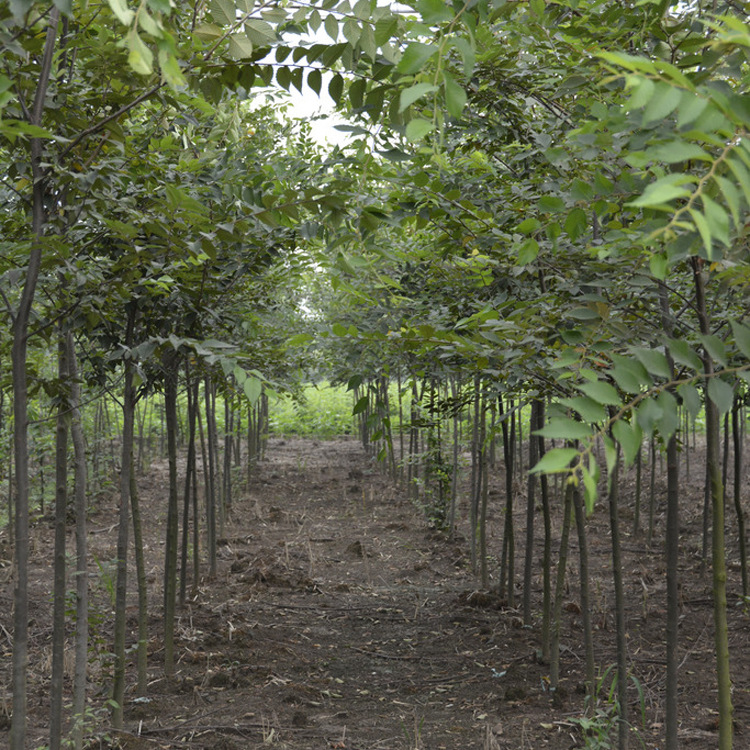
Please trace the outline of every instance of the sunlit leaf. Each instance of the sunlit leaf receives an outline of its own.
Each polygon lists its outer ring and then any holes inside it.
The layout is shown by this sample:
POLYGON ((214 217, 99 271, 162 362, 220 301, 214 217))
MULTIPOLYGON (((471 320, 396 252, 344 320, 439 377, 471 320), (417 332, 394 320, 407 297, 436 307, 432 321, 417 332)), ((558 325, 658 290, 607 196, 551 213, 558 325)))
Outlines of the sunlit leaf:
POLYGON ((586 395, 598 403, 604 405, 621 405, 621 400, 616 389, 609 383, 598 380, 597 381, 582 383, 576 387, 586 395))
POLYGON ((569 448, 556 448, 549 450, 535 466, 530 471, 533 473, 553 473, 568 472, 571 462, 579 455, 579 451, 575 448, 569 448))
POLYGON ((734 389, 730 384, 718 377, 709 378, 707 389, 709 397, 717 407, 721 414, 728 412, 732 409, 734 398, 734 389))
POLYGON ((643 436, 642 430, 636 421, 628 422, 621 419, 615 422, 612 426, 612 431, 615 438, 622 448, 625 463, 628 467, 633 464, 640 450, 643 436))

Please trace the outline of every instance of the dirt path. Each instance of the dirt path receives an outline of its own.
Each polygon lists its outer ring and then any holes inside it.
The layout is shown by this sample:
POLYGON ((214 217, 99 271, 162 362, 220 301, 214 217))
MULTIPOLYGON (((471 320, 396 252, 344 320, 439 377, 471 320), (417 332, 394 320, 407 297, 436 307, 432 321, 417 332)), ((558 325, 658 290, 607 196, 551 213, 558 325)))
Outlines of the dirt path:
POLYGON ((421 512, 396 492, 355 442, 273 441, 248 493, 235 503, 221 550, 219 580, 205 584, 180 621, 179 635, 184 655, 179 665, 180 686, 176 695, 154 693, 152 702, 128 711, 131 729, 142 719, 141 736, 167 741, 178 739, 192 747, 245 749, 249 747, 371 749, 571 748, 578 733, 566 720, 581 702, 573 684, 566 687, 573 699, 555 710, 545 689, 546 668, 537 664, 535 632, 522 629, 515 611, 500 611, 498 599, 472 596, 474 579, 469 570, 465 544, 451 542, 428 527, 421 512), (174 713, 175 698, 183 705, 174 713))
MULTIPOLYGON (((144 514, 152 608, 149 698, 138 701, 129 685, 125 732, 97 734, 92 748, 200 748, 224 750, 277 747, 292 750, 483 750, 584 747, 578 719, 583 711, 581 611, 577 607, 577 559, 573 543, 569 573, 572 587, 565 601, 561 690, 554 696, 547 689, 548 666, 539 663, 539 623, 524 629, 518 611, 504 606, 496 596, 476 591, 465 538, 450 539, 428 527, 423 513, 394 488, 354 441, 273 440, 249 487, 235 498, 219 549, 219 574, 215 580, 204 579, 179 618, 177 634, 178 671, 174 684, 164 682, 161 660, 161 577, 166 496, 166 466, 156 463, 139 483, 144 514)), ((659 553, 625 534, 630 662, 641 689, 631 694, 638 731, 633 747, 660 748, 663 729, 663 564, 659 553), (646 720, 637 711, 641 695, 646 720)), ((684 569, 682 747, 695 750, 716 745, 712 666, 710 589, 696 557, 684 569)), ((111 578, 116 500, 104 499, 91 519, 90 551, 99 564, 92 571, 92 703, 102 708, 107 697, 111 635, 111 578)), ((44 520, 34 527, 33 611, 29 734, 43 744, 47 711, 51 526, 44 520)), ((605 513, 597 513, 589 527, 597 659, 603 670, 614 662, 608 541, 605 513)), ((732 606, 732 651, 739 732, 745 720, 750 664, 745 610, 732 606)), ((685 561, 700 542, 699 502, 684 517, 685 561)), ((489 549, 498 554, 503 505, 493 488, 489 549)), ((8 579, 0 592, 0 625, 10 632, 12 590, 8 579)), ((9 686, 9 638, 0 642, 2 681, 9 686)), ((597 711, 602 724, 615 717, 605 690, 597 711)), ((540 611, 541 570, 534 572, 535 612, 540 611)), ((524 508, 517 508, 519 529, 523 529, 524 508)), ((135 606, 128 625, 135 632, 135 606)))

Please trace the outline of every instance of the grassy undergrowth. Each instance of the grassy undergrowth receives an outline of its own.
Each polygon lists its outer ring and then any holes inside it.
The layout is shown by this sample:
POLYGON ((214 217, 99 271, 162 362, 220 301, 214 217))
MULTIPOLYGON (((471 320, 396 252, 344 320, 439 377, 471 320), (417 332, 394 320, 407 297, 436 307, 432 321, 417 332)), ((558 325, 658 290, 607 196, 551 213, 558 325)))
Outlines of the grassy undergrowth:
POLYGON ((282 434, 287 435, 316 436, 329 438, 344 435, 352 434, 355 429, 352 413, 353 403, 352 394, 343 386, 331 386, 326 382, 304 386, 302 399, 296 400, 286 396, 270 402, 269 409, 270 433, 277 435, 282 434))

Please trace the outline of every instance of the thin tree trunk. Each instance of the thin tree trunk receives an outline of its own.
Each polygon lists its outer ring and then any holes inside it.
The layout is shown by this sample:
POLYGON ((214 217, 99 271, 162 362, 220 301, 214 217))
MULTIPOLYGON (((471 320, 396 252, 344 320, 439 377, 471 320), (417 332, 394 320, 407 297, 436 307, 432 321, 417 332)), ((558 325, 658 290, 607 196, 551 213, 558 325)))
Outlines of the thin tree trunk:
MULTIPOLYGON (((209 573, 211 578, 215 578, 217 571, 216 544, 217 540, 216 531, 216 509, 215 452, 213 443, 211 426, 213 419, 212 402, 211 393, 213 386, 210 380, 206 377, 205 386, 206 441, 208 461, 208 467, 206 489, 205 493, 206 499, 207 525, 207 542, 209 557, 209 573)), ((205 460, 206 453, 204 451, 204 466, 206 465, 205 460)))
POLYGON ((656 444, 655 437, 652 435, 650 439, 649 448, 649 456, 650 463, 649 468, 650 472, 649 485, 649 520, 647 538, 647 545, 650 547, 652 543, 654 527, 656 499, 656 444))
POLYGON ((634 508, 633 535, 636 536, 640 534, 640 518, 642 491, 642 449, 639 447, 636 457, 636 478, 635 495, 634 508))
MULTIPOLYGON (((534 549, 534 525, 536 498, 536 474, 529 473, 527 484, 526 533, 526 542, 524 566, 523 611, 524 625, 531 625, 532 618, 531 607, 531 595, 534 549)), ((529 466, 533 467, 538 461, 538 439, 533 433, 538 422, 539 400, 534 400, 531 404, 530 426, 529 433, 529 466)))
POLYGON ((504 529, 501 560, 500 581, 499 593, 502 598, 505 594, 506 581, 507 579, 507 600, 510 607, 514 607, 515 559, 515 542, 513 512, 513 481, 515 457, 515 416, 512 400, 508 401, 508 413, 509 417, 502 420, 503 414, 502 398, 498 396, 499 415, 502 421, 503 446, 505 469, 505 493, 506 497, 504 529), (508 418, 512 422, 508 427, 508 418))
MULTIPOLYGON (((28 328, 42 260, 42 237, 45 231, 46 217, 45 201, 46 183, 43 165, 43 141, 39 138, 30 138, 31 169, 33 182, 32 207, 32 240, 24 283, 17 311, 12 323, 12 370, 16 488, 14 564, 15 573, 12 663, 13 710, 10 737, 10 750, 25 750, 26 740, 28 647, 29 489, 28 424, 28 386, 27 363, 28 328)), ((50 12, 40 71, 30 118, 31 125, 41 126, 57 37, 59 9, 54 6, 50 12)))
POLYGON ((551 626, 550 673, 550 690, 557 690, 559 682, 560 654, 560 634, 567 562, 569 537, 573 496, 573 484, 567 484, 565 488, 565 494, 560 545, 556 578, 556 584, 551 626))
POLYGON ((68 332, 66 338, 67 357, 70 381, 71 434, 74 450, 74 495, 76 526, 76 613, 75 636, 75 662, 73 682, 73 697, 72 710, 73 722, 72 737, 75 750, 83 750, 84 715, 86 698, 88 655, 88 616, 87 521, 86 493, 87 477, 86 451, 80 411, 80 386, 78 382, 78 370, 72 333, 68 332))
MULTIPOLYGON (((542 566, 543 570, 542 638, 542 658, 545 663, 549 662, 551 649, 550 630, 552 602, 551 583, 551 552, 552 538, 549 483, 547 474, 541 474, 540 481, 544 530, 544 542, 542 566)), ((544 426, 545 414, 545 405, 543 401, 539 401, 539 407, 535 429, 540 429, 544 426)), ((544 438, 537 435, 538 445, 538 453, 539 461, 543 458, 546 452, 544 438)))
MULTIPOLYGON (((131 486, 130 477, 133 461, 135 395, 134 390, 134 365, 132 359, 126 358, 124 362, 123 422, 120 485, 120 504, 117 546, 117 571, 115 599, 113 689, 112 694, 112 724, 115 729, 122 729, 123 723, 125 684, 125 657, 127 578, 127 566, 130 496, 131 486)), ((131 306, 128 312, 128 317, 125 344, 128 350, 132 349, 136 310, 135 306, 131 306)))
POLYGON ((735 510, 737 517, 737 526, 740 556, 743 597, 747 598, 750 592, 750 587, 748 581, 747 556, 747 549, 744 511, 742 505, 743 437, 739 421, 741 409, 741 401, 736 393, 732 411, 732 430, 734 459, 733 464, 733 495, 735 510))
MULTIPOLYGON (((63 731, 63 690, 65 635, 66 559, 66 530, 68 463, 68 400, 64 398, 59 400, 56 425, 54 531, 54 573, 53 596, 51 676, 50 683, 50 724, 49 728, 50 750, 60 750, 63 731)), ((67 384, 69 380, 69 373, 65 336, 61 331, 58 342, 58 373, 61 383, 67 384)))
MULTIPOLYGON (((707 461, 711 490, 712 520, 712 545, 714 632, 719 716, 719 750, 731 750, 733 742, 733 710, 731 694, 732 686, 731 682, 727 616, 724 511, 724 486, 722 482, 720 458, 720 416, 717 406, 708 395, 708 387, 705 402, 707 461)), ((705 280, 702 261, 693 257, 696 309, 702 335, 709 335, 711 330, 705 296, 705 280)), ((715 376, 713 359, 705 348, 703 354, 704 372, 708 383, 715 376)))
POLYGON ((622 573, 622 560, 620 538, 619 515, 619 457, 619 447, 617 457, 609 482, 609 509, 612 552, 612 565, 615 599, 615 613, 617 656, 618 739, 618 750, 628 750, 629 744, 629 736, 627 686, 628 679, 627 666, 627 637, 625 617, 625 603, 622 573))
MULTIPOLYGON (((679 551, 679 455, 676 435, 672 435, 667 444, 667 508, 665 549, 666 555, 667 612, 665 633, 666 643, 666 681, 665 700, 666 750, 678 750, 678 637, 679 615, 679 580, 678 573, 679 551)), ((659 292, 662 327, 667 336, 671 338, 674 334, 673 318, 670 312, 668 292, 664 284, 659 281, 659 292)), ((673 357, 668 346, 665 351, 673 380, 676 374, 673 357)))
MULTIPOLYGON (((185 375, 187 386, 188 434, 188 440, 183 502, 183 516, 181 550, 180 581, 179 600, 180 606, 184 606, 186 599, 186 593, 188 558, 191 488, 194 484, 196 469, 195 433, 197 402, 194 396, 194 391, 190 376, 189 362, 185 362, 185 375)), ((197 535, 197 525, 194 525, 194 534, 197 535)))
POLYGON ((176 596, 177 582, 178 524, 177 443, 177 395, 178 361, 176 355, 170 354, 164 362, 165 376, 164 393, 169 475, 169 483, 164 575, 164 648, 165 676, 170 680, 174 675, 174 643, 176 596))
POLYGON ((133 531, 133 538, 138 600, 138 631, 137 654, 137 694, 140 698, 146 695, 148 678, 147 677, 148 618, 148 596, 141 516, 136 473, 134 460, 130 475, 130 497, 133 531))
POLYGON ((585 512, 579 487, 574 485, 573 496, 573 503, 578 538, 579 556, 580 600, 585 660, 585 685, 588 702, 587 709, 590 713, 593 708, 593 701, 595 677, 595 668, 593 634, 591 615, 589 584, 589 567, 585 512))
POLYGON ((474 382, 474 415, 472 433, 472 451, 471 493, 470 516, 470 555, 472 571, 477 572, 477 537, 478 527, 481 478, 480 457, 480 416, 484 411, 480 408, 481 396, 481 383, 480 376, 476 375, 474 382))

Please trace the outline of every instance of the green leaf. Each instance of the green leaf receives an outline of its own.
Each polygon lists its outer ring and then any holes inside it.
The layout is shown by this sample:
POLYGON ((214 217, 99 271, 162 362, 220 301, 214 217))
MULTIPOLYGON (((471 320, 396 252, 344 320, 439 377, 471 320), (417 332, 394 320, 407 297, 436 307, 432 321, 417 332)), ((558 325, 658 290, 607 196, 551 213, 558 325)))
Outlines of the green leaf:
POLYGON ((339 74, 335 74, 331 79, 328 86, 328 92, 331 98, 336 104, 340 103, 343 91, 344 81, 343 77, 339 74))
POLYGON ((734 390, 732 386, 718 377, 712 377, 708 383, 708 395, 711 400, 717 407, 720 413, 723 414, 730 411, 732 407, 734 399, 734 390))
POLYGON ((127 5, 126 0, 108 0, 108 4, 115 15, 123 24, 129 26, 133 21, 135 14, 127 5))
POLYGON ((606 411, 603 406, 587 396, 578 396, 559 400, 561 405, 569 407, 579 413, 584 421, 591 424, 604 421, 607 417, 606 411))
POLYGON ((688 413, 694 418, 698 416, 702 407, 702 400, 698 391, 692 384, 686 383, 678 387, 677 392, 678 396, 682 399, 683 404, 688 413))
POLYGON ((648 149, 646 155, 648 161, 659 161, 669 163, 669 164, 691 160, 712 161, 713 159, 710 154, 696 144, 682 140, 675 140, 666 144, 662 144, 648 149))
POLYGON ((476 51, 473 42, 466 38, 461 36, 452 36, 449 40, 452 45, 457 48, 463 64, 463 72, 467 79, 470 78, 473 72, 476 60, 476 51))
POLYGON ((578 384, 576 387, 586 395, 598 403, 604 405, 614 405, 618 406, 622 403, 619 395, 614 387, 609 383, 599 380, 595 381, 578 384))
POLYGON ((722 242, 725 246, 730 244, 728 235, 729 227, 729 217, 725 210, 716 202, 709 197, 705 193, 700 196, 704 209, 704 214, 712 236, 722 242))
POLYGON ((665 280, 668 272, 668 259, 666 255, 661 253, 653 253, 649 259, 649 269, 654 278, 658 280, 665 280))
POLYGON ((420 42, 411 42, 404 52, 402 57, 397 66, 397 71, 405 75, 412 75, 421 71, 426 64, 438 51, 438 46, 427 44, 420 42))
POLYGON ((314 340, 314 336, 310 334, 306 333, 301 333, 290 337, 286 342, 286 346, 290 347, 299 346, 307 343, 314 340))
POLYGON ((582 466, 581 469, 581 478, 584 488, 584 498, 587 516, 593 513, 598 495, 598 490, 596 478, 591 473, 588 467, 582 466))
POLYGON ((254 49, 252 43, 244 33, 237 33, 230 35, 228 51, 231 57, 235 59, 244 59, 252 57, 254 49))
POLYGON ((437 86, 427 83, 418 83, 411 87, 402 91, 400 97, 399 112, 403 112, 416 101, 426 95, 434 92, 438 90, 437 86))
POLYGON ((197 38, 205 40, 212 40, 220 38, 223 34, 222 28, 215 24, 210 24, 202 24, 197 27, 193 33, 197 38))
POLYGON ((667 339, 666 343, 673 358, 678 363, 687 366, 697 372, 703 371, 703 364, 701 358, 683 339, 667 339))
POLYGON ((521 245, 518 252, 517 265, 524 266, 534 261, 539 253, 539 243, 533 238, 527 238, 521 245))
POLYGON ((691 191, 681 186, 695 182, 694 176, 674 173, 667 175, 648 185, 642 196, 625 204, 634 207, 645 207, 660 208, 665 207, 668 202, 678 198, 683 198, 691 196, 691 191))
POLYGON ((731 181, 720 175, 714 175, 713 178, 719 187, 723 194, 731 213, 734 224, 738 229, 741 225, 740 212, 740 207, 741 199, 736 187, 731 181))
POLYGON ((574 208, 568 215, 564 223, 564 228, 570 239, 574 241, 580 237, 588 228, 588 221, 585 212, 580 208, 574 208))
POLYGON ((158 54, 159 65, 164 79, 172 89, 180 89, 188 84, 180 68, 177 58, 167 50, 160 48, 158 54))
POLYGON ((629 99, 625 104, 624 109, 629 112, 641 109, 650 102, 656 91, 656 87, 654 83, 651 79, 638 76, 628 76, 627 80, 632 92, 629 99))
POLYGON ((700 235, 704 245, 707 260, 713 260, 713 255, 712 246, 713 242, 710 229, 708 223, 702 214, 695 209, 690 208, 689 212, 700 235))
POLYGON ((730 319, 730 323, 732 328, 735 344, 740 352, 747 358, 750 359, 750 329, 744 325, 733 319, 730 319))
POLYGON ((657 398, 657 402, 662 411, 661 415, 656 422, 656 426, 660 434, 665 442, 671 438, 679 427, 680 423, 679 407, 676 399, 670 392, 665 390, 660 393, 657 398))
POLYGON ((617 384, 625 393, 634 394, 640 393, 644 387, 652 387, 653 381, 640 361, 628 358, 621 355, 612 354, 611 356, 614 366, 611 370, 610 374, 617 384))
POLYGON ((650 374, 670 380, 672 376, 671 368, 665 356, 661 351, 638 347, 633 349, 633 353, 650 374))
POLYGON ((719 338, 711 333, 706 335, 700 335, 701 342, 706 350, 713 359, 718 362, 724 367, 726 367, 728 363, 728 359, 724 342, 719 338))
POLYGON ((324 26, 325 30, 328 35, 334 42, 338 42, 339 32, 339 26, 337 18, 330 12, 326 17, 324 22, 324 26))
POLYGON ((250 403, 253 405, 258 401, 262 392, 262 381, 256 377, 249 375, 243 384, 243 389, 246 396, 250 403))
POLYGON ((691 91, 683 91, 678 109, 677 126, 679 129, 697 120, 704 111, 708 105, 708 99, 700 97, 695 93, 691 91))
POLYGON ((445 91, 446 105, 449 113, 453 118, 458 119, 461 117, 467 101, 467 96, 466 92, 462 86, 456 82, 454 78, 448 73, 444 73, 443 78, 445 91))
POLYGON ((614 441, 606 434, 603 438, 608 476, 612 477, 618 458, 618 451, 614 441))
POLYGON ((559 196, 549 195, 542 195, 539 200, 539 207, 542 212, 560 213, 565 210, 565 203, 559 196))
POLYGON ((579 455, 579 451, 575 448, 554 448, 546 453, 542 458, 530 471, 532 473, 545 473, 550 474, 570 471, 570 462, 579 455))
POLYGON ((211 0, 209 7, 213 18, 219 25, 228 26, 232 24, 236 21, 236 13, 234 3, 230 0, 211 0))
POLYGON ((673 86, 665 82, 660 82, 656 84, 656 91, 650 100, 644 111, 643 118, 643 126, 645 127, 662 121, 677 108, 680 103, 682 96, 682 89, 673 86))
POLYGON ((640 450, 643 436, 642 430, 636 421, 628 422, 621 419, 612 424, 612 431, 615 438, 621 446, 626 466, 631 466, 634 462, 640 450))
POLYGON ((128 62, 132 69, 139 74, 150 75, 153 71, 153 54, 149 47, 145 44, 135 29, 131 29, 127 36, 127 44, 129 49, 128 62))
POLYGON ((409 141, 413 142, 417 142, 421 140, 434 130, 434 123, 430 121, 420 118, 416 118, 409 122, 406 127, 406 136, 409 141))
POLYGON ((276 33, 273 27, 267 21, 260 19, 253 18, 247 20, 245 24, 245 32, 252 43, 257 47, 264 47, 276 41, 276 33))
POLYGON ((541 228, 541 223, 538 219, 534 218, 527 218, 520 223, 516 228, 515 231, 524 234, 528 234, 536 231, 541 228))
POLYGON ((735 176, 744 194, 746 204, 750 206, 750 174, 742 162, 738 159, 730 156, 726 161, 727 164, 735 176))
POLYGON ((361 21, 368 21, 371 16, 371 5, 370 0, 358 0, 353 8, 354 15, 361 21))
POLYGON ((636 418, 638 423, 645 434, 649 437, 653 432, 656 424, 662 415, 662 410, 654 398, 646 398, 636 410, 636 418))
POLYGON ((322 74, 320 69, 315 68, 310 71, 308 75, 307 80, 308 87, 312 90, 317 94, 320 95, 322 84, 322 74))
POLYGON ((534 433, 549 439, 559 439, 572 440, 585 439, 591 437, 591 429, 585 424, 569 418, 557 417, 549 420, 545 426, 534 433))
POLYGON ((417 9, 421 16, 425 24, 431 25, 451 21, 454 16, 453 12, 447 4, 442 0, 419 0, 417 4, 417 9))
POLYGON ((366 395, 360 398, 354 406, 352 412, 353 416, 359 414, 363 412, 368 408, 369 402, 369 397, 366 395))

